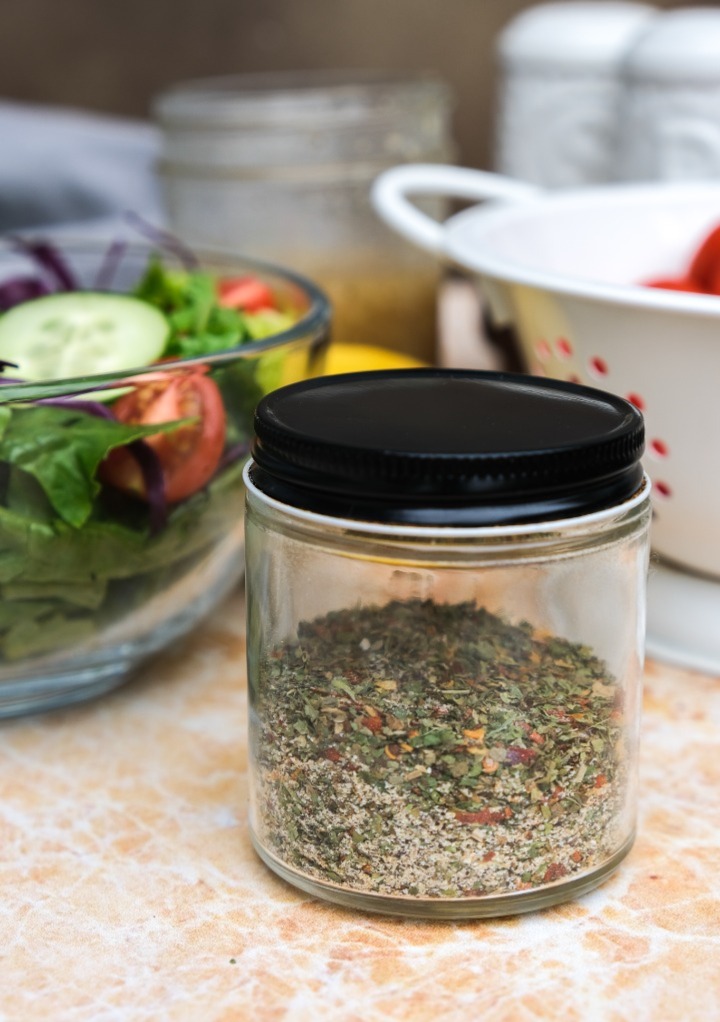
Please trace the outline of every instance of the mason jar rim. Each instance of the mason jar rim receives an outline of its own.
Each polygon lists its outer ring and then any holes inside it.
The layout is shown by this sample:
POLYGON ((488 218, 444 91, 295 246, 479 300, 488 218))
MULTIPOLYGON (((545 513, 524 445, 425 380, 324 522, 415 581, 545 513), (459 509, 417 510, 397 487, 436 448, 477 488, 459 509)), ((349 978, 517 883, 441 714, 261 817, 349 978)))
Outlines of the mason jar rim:
POLYGON ((251 472, 255 462, 251 457, 244 467, 243 477, 247 490, 259 500, 275 510, 308 524, 365 533, 392 538, 414 538, 421 539, 436 538, 466 540, 524 535, 536 535, 551 531, 563 532, 579 527, 589 527, 602 524, 611 519, 631 511, 649 500, 651 489, 651 482, 647 473, 643 473, 642 483, 633 495, 620 503, 582 515, 527 523, 474 526, 423 526, 406 524, 375 522, 358 519, 337 517, 306 510, 282 502, 270 496, 256 486, 251 477, 251 472))

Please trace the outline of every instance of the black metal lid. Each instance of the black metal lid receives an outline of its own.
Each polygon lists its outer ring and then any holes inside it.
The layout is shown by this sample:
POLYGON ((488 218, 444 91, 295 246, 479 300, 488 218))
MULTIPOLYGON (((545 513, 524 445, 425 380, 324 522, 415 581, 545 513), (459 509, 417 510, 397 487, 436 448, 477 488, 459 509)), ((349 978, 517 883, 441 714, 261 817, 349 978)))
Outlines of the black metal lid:
POLYGON ((260 490, 283 503, 327 515, 368 521, 425 525, 470 526, 533 522, 581 515, 611 507, 631 497, 642 483, 643 420, 639 411, 624 399, 584 386, 517 374, 441 369, 403 369, 346 374, 312 379, 278 389, 261 400, 256 412, 251 479, 260 490))

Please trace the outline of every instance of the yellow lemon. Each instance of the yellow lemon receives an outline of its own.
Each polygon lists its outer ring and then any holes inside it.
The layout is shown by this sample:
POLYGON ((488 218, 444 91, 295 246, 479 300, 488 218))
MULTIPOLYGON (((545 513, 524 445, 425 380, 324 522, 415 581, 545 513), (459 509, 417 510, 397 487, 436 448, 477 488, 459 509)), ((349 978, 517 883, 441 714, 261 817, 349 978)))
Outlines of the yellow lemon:
POLYGON ((356 344, 347 344, 332 342, 329 347, 325 361, 324 374, 329 375, 348 372, 355 372, 380 369, 409 368, 418 368, 427 364, 413 357, 393 350, 375 346, 356 344))

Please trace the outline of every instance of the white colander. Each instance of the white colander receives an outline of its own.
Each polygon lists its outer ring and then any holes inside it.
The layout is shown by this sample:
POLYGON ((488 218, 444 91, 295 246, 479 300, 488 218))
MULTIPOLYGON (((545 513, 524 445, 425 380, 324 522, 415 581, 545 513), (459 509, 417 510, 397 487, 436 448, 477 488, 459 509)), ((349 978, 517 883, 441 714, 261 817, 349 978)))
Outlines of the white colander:
POLYGON ((645 413, 647 437, 646 468, 654 484, 653 546, 657 553, 678 564, 720 579, 720 297, 642 287, 642 280, 682 274, 706 233, 720 222, 720 182, 613 185, 550 193, 486 172, 431 165, 404 165, 385 172, 374 184, 373 203, 381 217, 409 240, 456 265, 477 273, 494 322, 514 327, 527 371, 599 387, 627 397, 645 413), (407 196, 428 194, 496 200, 461 212, 442 225, 430 219, 411 203, 407 196))

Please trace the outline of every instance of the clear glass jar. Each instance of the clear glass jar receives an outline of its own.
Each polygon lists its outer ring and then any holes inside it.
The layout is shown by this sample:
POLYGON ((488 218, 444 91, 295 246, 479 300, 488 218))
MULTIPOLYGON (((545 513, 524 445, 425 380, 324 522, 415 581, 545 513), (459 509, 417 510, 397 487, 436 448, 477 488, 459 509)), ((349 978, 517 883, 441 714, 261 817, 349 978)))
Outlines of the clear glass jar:
POLYGON ((257 411, 254 459, 247 468, 246 561, 251 747, 251 830, 257 851, 272 870, 308 892, 348 906, 395 914, 452 918, 504 915, 541 908, 589 891, 615 870, 634 842, 650 487, 640 467, 643 419, 626 401, 587 388, 508 374, 430 370, 356 374, 287 387, 264 399, 257 411))
MULTIPOLYGON (((380 172, 398 163, 416 162, 449 163, 455 156, 450 124, 452 98, 448 85, 435 77, 356 71, 241 75, 181 83, 155 98, 154 117, 162 131, 162 155, 159 173, 170 225, 189 244, 219 247, 288 265, 318 281, 333 304, 334 336, 345 343, 372 341, 432 361, 435 348, 435 305, 440 271, 436 260, 399 238, 375 215, 369 200, 370 185, 380 172)), ((446 201, 433 197, 421 201, 429 216, 442 217, 446 201)))

